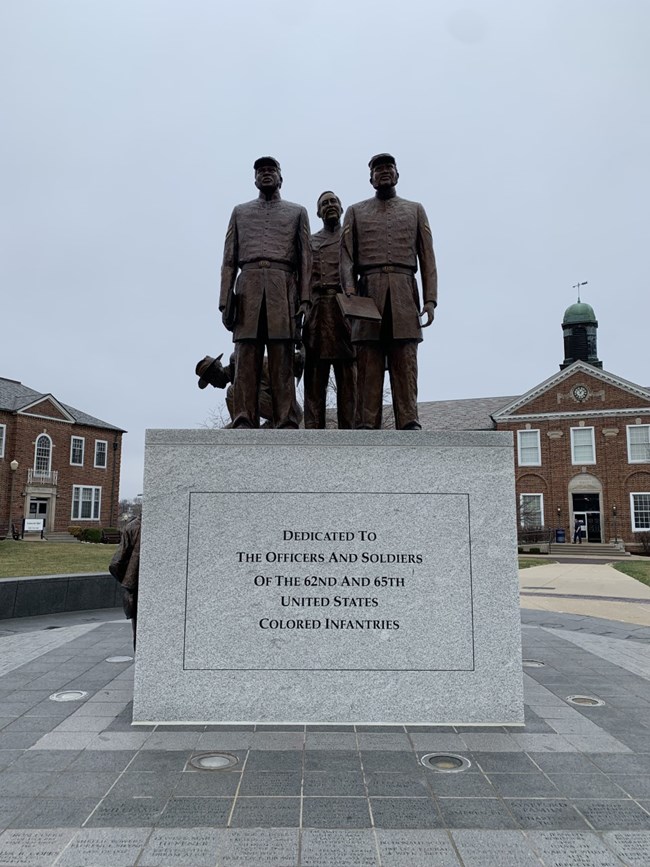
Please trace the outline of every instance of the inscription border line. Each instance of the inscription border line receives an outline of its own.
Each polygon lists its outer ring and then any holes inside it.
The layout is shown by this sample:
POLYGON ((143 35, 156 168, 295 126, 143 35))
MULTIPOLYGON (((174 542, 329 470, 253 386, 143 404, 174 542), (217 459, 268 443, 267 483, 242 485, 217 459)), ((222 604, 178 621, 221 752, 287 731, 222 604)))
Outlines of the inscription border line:
POLYGON ((183 650, 182 671, 213 672, 241 671, 260 672, 336 672, 413 673, 441 673, 452 672, 467 673, 476 671, 474 617, 473 570, 470 494, 466 492, 384 491, 274 491, 268 490, 258 491, 189 491, 186 562, 185 603, 183 617, 183 650), (286 495, 294 494, 320 496, 332 494, 339 495, 366 495, 370 494, 424 496, 460 496, 466 498, 468 518, 468 536, 471 644, 472 664, 470 668, 411 669, 405 668, 302 668, 190 668, 186 666, 187 623, 189 584, 189 554, 192 495, 211 495, 209 494, 246 495, 275 494, 286 495))

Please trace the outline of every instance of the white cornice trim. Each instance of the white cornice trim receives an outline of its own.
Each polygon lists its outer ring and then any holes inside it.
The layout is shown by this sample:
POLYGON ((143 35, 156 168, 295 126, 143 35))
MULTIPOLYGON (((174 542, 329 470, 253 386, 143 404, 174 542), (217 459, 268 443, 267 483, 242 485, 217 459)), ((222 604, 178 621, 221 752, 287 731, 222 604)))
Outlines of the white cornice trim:
POLYGON ((537 421, 571 419, 598 418, 606 417, 610 418, 618 416, 650 416, 650 405, 646 408, 636 408, 601 410, 591 410, 557 413, 539 413, 535 414, 499 415, 495 420, 498 424, 505 423, 512 423, 520 421, 537 421))
POLYGON ((30 416, 31 417, 40 418, 67 423, 76 423, 76 419, 66 410, 52 394, 46 394, 41 396, 17 410, 17 414, 30 416), (49 400, 62 414, 65 417, 61 418, 54 416, 48 416, 41 413, 32 413, 28 411, 31 407, 37 406, 45 400, 49 400))
MULTIPOLYGON (((511 403, 494 413, 492 417, 496 423, 510 418, 514 411, 532 401, 562 382, 578 373, 589 376, 642 398, 650 402, 650 391, 615 375, 579 360, 545 380, 511 403)), ((556 418, 585 414, 590 411, 583 411, 579 413, 543 414, 543 417, 556 418)), ((541 417, 541 413, 533 416, 516 415, 516 418, 525 419, 541 417)), ((609 413, 601 411, 594 411, 593 415, 605 415, 609 413)), ((627 410, 617 412, 625 414, 627 410)))

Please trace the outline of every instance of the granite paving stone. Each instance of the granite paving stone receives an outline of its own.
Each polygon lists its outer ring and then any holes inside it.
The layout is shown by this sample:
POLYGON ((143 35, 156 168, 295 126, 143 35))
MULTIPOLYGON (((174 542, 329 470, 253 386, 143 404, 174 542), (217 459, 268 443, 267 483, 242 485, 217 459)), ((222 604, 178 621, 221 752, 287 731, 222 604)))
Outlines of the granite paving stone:
POLYGON ((23 796, 32 797, 43 791, 53 781, 56 776, 49 772, 26 771, 22 772, 11 772, 6 770, 0 773, 0 791, 3 795, 10 796, 23 796))
POLYGON ((465 798, 443 798, 438 801, 444 825, 450 829, 460 828, 475 829, 517 829, 517 824, 502 800, 491 798, 477 798, 473 799, 465 798))
POLYGON ((621 862, 596 834, 585 832, 557 831, 528 831, 527 839, 547 867, 621 867, 621 862))
POLYGON ((23 812, 32 799, 30 796, 8 796, 0 792, 0 830, 7 828, 14 818, 23 812))
POLYGON ((254 738, 254 732, 250 731, 208 731, 199 735, 195 748, 197 752, 208 751, 218 751, 247 750, 251 748, 254 738))
POLYGON ((537 799, 525 798, 508 798, 505 803, 521 828, 528 829, 557 829, 576 830, 588 827, 585 821, 568 800, 559 798, 541 798, 537 799))
POLYGON ((398 797, 431 797, 431 790, 427 784, 427 779, 424 774, 378 773, 367 773, 365 779, 369 796, 398 797))
POLYGON ((260 797, 237 797, 230 825, 232 827, 298 827, 300 812, 300 798, 294 797, 278 797, 274 798, 260 797))
POLYGON ((449 867, 459 867, 460 863, 447 833, 441 830, 410 830, 406 831, 377 829, 376 836, 382 867, 449 867))
MULTIPOLYGON (((360 759, 360 755, 357 751, 347 750, 331 750, 327 751, 313 750, 311 751, 305 751, 304 762, 304 767, 305 771, 361 771, 360 759)), ((251 760, 253 753, 249 759, 249 767, 251 767, 251 760)), ((380 753, 380 755, 385 755, 385 753, 380 753)))
POLYGON ((71 797, 69 798, 34 798, 21 814, 10 823, 10 827, 17 828, 69 828, 80 827, 90 815, 96 806, 97 797, 71 797))
MULTIPOLYGON (((607 776, 602 773, 586 774, 556 774, 550 773, 549 777, 562 795, 571 798, 617 799, 632 793, 627 791, 623 785, 618 785, 614 775, 607 776)), ((650 783, 647 778, 641 777, 646 783, 650 783)), ((647 792, 650 796, 650 784, 647 792)))
POLYGON ((81 828, 75 835, 55 862, 56 867, 123 867, 132 867, 136 862, 151 833, 151 828, 109 829, 111 830, 81 828))
POLYGON ((167 802, 167 797, 143 798, 123 798, 109 795, 100 802, 85 824, 86 827, 106 827, 110 828, 133 827, 148 827, 156 825, 164 807, 167 802))
POLYGON ((495 831, 453 830, 452 836, 463 861, 464 867, 539 867, 542 863, 536 855, 522 832, 518 831, 495 831))
POLYGON ((262 852, 264 867, 294 867, 298 863, 299 833, 297 829, 232 828, 218 831, 218 867, 250 867, 258 862, 262 852))
POLYGON ((355 750, 357 745, 357 736, 353 733, 338 733, 308 732, 306 737, 305 746, 306 750, 323 749, 348 750, 355 750))
POLYGON ((428 798, 392 797, 374 797, 370 799, 373 822, 377 828, 413 829, 432 828, 442 828, 443 824, 440 814, 434 802, 428 798))
POLYGON ((576 753, 563 754, 543 753, 530 752, 527 757, 537 766, 543 770, 546 774, 557 773, 565 773, 574 775, 583 774, 591 774, 603 772, 589 757, 576 753))
POLYGON ((605 833, 603 837, 605 842, 621 859, 629 867, 648 867, 648 854, 650 850, 650 832, 631 832, 615 831, 605 833))
POLYGON ((529 756, 523 753, 491 753, 477 752, 472 756, 476 764, 485 774, 496 773, 522 773, 529 774, 537 771, 537 767, 529 756))
POLYGON ((417 765, 417 760, 415 755, 406 751, 397 751, 380 750, 376 751, 361 751, 361 760, 363 767, 365 773, 376 772, 414 772, 419 771, 421 766, 417 765))
POLYGON ((302 814, 302 827, 307 828, 364 828, 372 826, 366 798, 342 797, 305 797, 303 801, 302 814))
POLYGON ((108 792, 118 778, 118 772, 76 772, 67 770, 56 774, 52 774, 53 780, 42 792, 43 797, 95 797, 99 799, 108 792))
POLYGON ((306 829, 301 832, 301 867, 378 867, 379 863, 374 835, 370 830, 328 830, 306 829))
POLYGON ((593 827, 597 830, 650 830, 650 814, 635 802, 620 800, 583 800, 575 799, 573 803, 593 827))
POLYGON ((115 797, 125 797, 138 798, 162 796, 172 796, 182 776, 178 771, 143 771, 139 773, 124 773, 117 778, 111 790, 111 795, 115 797))
POLYGON ((133 761, 137 754, 133 751, 98 751, 86 750, 74 756, 70 755, 71 760, 67 766, 71 772, 101 772, 114 771, 121 772, 133 761))
POLYGON ((531 798, 551 798, 559 796, 558 790, 550 779, 542 773, 525 774, 521 773, 488 773, 488 780, 501 797, 508 798, 516 797, 531 798))
POLYGON ((319 771, 305 771, 303 775, 303 795, 308 796, 364 796, 366 792, 363 777, 360 771, 356 772, 339 771, 335 772, 319 771))
POLYGON ((219 797, 234 796, 241 780, 241 774, 237 772, 193 772, 189 771, 181 774, 174 791, 175 797, 219 797))
POLYGON ((182 771, 188 760, 189 752, 182 753, 177 751, 142 751, 137 753, 132 753, 132 760, 128 765, 128 773, 138 773, 144 771, 154 771, 159 772, 166 771, 170 772, 175 771, 182 771))
MULTIPOLYGON (((247 772, 258 771, 301 771, 302 767, 303 756, 301 751, 290 750, 278 751, 251 751, 248 755, 246 763, 246 768, 247 772)), ((311 755, 318 756, 318 752, 311 755)))
POLYGON ((63 732, 55 730, 42 736, 34 743, 32 748, 38 750, 65 750, 76 751, 88 747, 96 736, 96 732, 63 732))
POLYGON ((247 770, 242 777, 239 794, 243 796, 297 796, 301 795, 302 775, 298 772, 268 771, 254 772, 247 770))
POLYGON ((167 829, 159 828, 154 830, 138 861, 139 867, 173 867, 177 865, 181 867, 214 867, 217 857, 219 835, 217 830, 211 828, 203 827, 190 830, 178 829, 167 829))
POLYGON ((469 774, 464 772, 447 774, 432 772, 427 774, 425 780, 437 797, 495 798, 498 794, 487 777, 480 773, 469 774))
POLYGON ((64 848, 75 833, 74 829, 50 829, 44 828, 36 830, 8 830, 0 835, 0 863, 5 867, 50 867, 56 857, 64 848))

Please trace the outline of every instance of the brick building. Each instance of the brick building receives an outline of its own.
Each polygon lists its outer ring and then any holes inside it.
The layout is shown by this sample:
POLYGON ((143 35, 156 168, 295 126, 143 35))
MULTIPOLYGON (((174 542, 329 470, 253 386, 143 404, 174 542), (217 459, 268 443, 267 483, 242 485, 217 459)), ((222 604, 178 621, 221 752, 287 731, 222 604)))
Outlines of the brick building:
POLYGON ((62 403, 51 394, 42 394, 14 380, 0 378, 0 536, 10 529, 10 523, 20 526, 23 518, 43 518, 46 533, 66 531, 70 525, 104 527, 117 526, 122 429, 62 403))
POLYGON ((548 537, 557 528, 563 529, 570 543, 576 517, 584 523, 583 539, 595 543, 619 542, 634 552, 650 541, 650 390, 604 370, 597 356, 596 332, 598 324, 592 307, 579 301, 566 310, 563 321, 565 356, 559 372, 519 396, 420 403, 420 419, 425 429, 506 430, 513 432, 515 448, 516 490, 520 537, 524 540, 526 531, 540 530, 540 538, 548 537))

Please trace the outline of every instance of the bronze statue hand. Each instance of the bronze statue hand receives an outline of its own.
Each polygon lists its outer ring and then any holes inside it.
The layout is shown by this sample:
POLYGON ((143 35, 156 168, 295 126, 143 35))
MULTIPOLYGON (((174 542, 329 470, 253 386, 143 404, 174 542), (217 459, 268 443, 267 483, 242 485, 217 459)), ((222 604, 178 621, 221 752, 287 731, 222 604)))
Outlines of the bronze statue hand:
POLYGON ((344 288, 343 291, 346 296, 347 297, 356 296, 357 292, 355 288, 344 288))
POLYGON ((311 309, 311 301, 302 301, 300 305, 299 309, 296 315, 296 318, 302 317, 305 318, 307 317, 311 309))
POLYGON ((434 317, 435 306, 433 302, 426 302, 419 316, 427 315, 427 321, 421 324, 423 328, 427 327, 433 323, 434 317))

